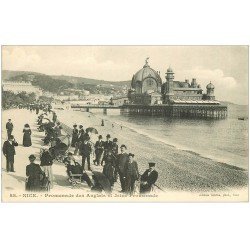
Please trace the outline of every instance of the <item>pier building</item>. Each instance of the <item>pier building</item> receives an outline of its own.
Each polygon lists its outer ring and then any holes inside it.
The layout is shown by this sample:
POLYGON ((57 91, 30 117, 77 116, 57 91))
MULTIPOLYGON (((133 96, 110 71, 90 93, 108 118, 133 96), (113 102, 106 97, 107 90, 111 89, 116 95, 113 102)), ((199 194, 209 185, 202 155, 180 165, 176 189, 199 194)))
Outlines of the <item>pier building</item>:
POLYGON ((178 81, 174 80, 174 71, 170 66, 167 70, 164 83, 162 83, 159 71, 156 71, 149 66, 147 57, 144 67, 133 75, 131 83, 131 88, 128 92, 128 102, 122 106, 122 113, 146 115, 162 115, 172 117, 178 117, 211 118, 227 118, 227 106, 221 105, 220 102, 215 99, 215 87, 211 82, 206 85, 206 92, 204 93, 199 82, 198 84, 194 77, 190 83, 188 79, 184 81, 178 81))

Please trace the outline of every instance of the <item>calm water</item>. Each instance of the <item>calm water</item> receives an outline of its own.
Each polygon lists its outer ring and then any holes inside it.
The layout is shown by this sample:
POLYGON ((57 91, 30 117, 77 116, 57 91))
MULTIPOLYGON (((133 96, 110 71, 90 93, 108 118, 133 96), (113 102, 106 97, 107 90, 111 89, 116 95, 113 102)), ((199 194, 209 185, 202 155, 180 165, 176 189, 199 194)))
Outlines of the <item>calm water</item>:
POLYGON ((146 135, 148 139, 156 140, 174 146, 183 150, 188 150, 206 157, 247 169, 248 167, 248 120, 237 120, 240 116, 248 117, 248 111, 247 106, 229 105, 228 108, 228 119, 224 120, 198 120, 176 119, 148 117, 142 117, 138 116, 128 117, 121 116, 116 112, 110 113, 106 118, 123 125, 131 128, 141 134, 146 135))

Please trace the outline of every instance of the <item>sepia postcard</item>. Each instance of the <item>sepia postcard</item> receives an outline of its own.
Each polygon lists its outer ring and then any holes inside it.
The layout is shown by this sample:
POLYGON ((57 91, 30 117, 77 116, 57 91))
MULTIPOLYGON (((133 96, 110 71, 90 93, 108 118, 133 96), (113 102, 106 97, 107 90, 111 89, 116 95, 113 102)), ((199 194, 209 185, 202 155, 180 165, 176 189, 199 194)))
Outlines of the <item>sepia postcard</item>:
POLYGON ((248 202, 249 175, 248 122, 248 70, 249 50, 248 46, 10 46, 6 45, 1 47, 2 55, 1 83, 2 97, 2 157, 1 164, 2 202, 248 202))

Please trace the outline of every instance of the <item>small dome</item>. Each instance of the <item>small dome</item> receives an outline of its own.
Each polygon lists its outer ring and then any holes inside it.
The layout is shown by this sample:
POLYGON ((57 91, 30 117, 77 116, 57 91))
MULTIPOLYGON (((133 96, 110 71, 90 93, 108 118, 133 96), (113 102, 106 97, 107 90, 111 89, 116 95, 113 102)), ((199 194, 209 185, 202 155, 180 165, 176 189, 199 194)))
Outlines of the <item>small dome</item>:
POLYGON ((208 89, 214 89, 215 88, 213 84, 212 84, 210 80, 210 83, 205 87, 208 89))
POLYGON ((167 70, 167 73, 173 73, 173 71, 171 67, 170 66, 167 70))

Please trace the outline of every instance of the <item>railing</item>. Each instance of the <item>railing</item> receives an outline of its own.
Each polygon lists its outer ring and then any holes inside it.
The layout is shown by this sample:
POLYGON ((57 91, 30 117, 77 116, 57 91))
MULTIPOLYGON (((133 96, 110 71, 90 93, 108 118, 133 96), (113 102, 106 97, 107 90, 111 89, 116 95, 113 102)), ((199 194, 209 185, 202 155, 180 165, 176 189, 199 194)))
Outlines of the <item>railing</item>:
POLYGON ((112 105, 104 104, 100 105, 102 104, 87 104, 85 105, 71 105, 71 108, 120 108, 121 106, 112 105))

